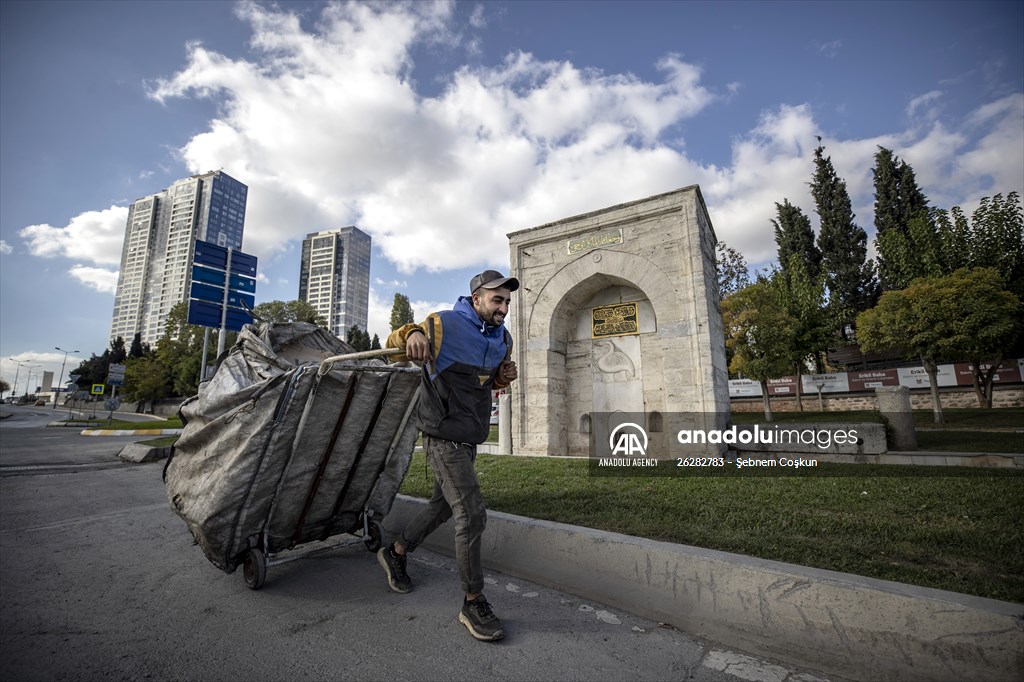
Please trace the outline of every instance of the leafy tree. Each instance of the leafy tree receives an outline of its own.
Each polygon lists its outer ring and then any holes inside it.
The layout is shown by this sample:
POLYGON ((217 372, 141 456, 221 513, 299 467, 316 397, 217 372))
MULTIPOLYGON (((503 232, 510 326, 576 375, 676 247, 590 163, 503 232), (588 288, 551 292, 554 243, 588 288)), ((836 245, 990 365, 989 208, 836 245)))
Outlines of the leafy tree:
MULTIPOLYGON (((197 392, 202 361, 202 353, 206 330, 204 326, 189 324, 187 320, 188 308, 186 301, 173 305, 166 318, 164 335, 157 341, 156 358, 170 374, 171 396, 191 396, 197 392)), ((230 348, 237 336, 236 332, 227 332, 224 348, 230 348)), ((209 349, 208 355, 216 353, 216 349, 209 349)))
POLYGON ((124 362, 128 354, 125 347, 125 342, 122 336, 118 336, 111 342, 110 351, 110 355, 109 359, 111 363, 120 364, 124 362))
POLYGON ((377 334, 375 333, 372 339, 369 350, 378 350, 382 348, 381 343, 377 334))
POLYGON ((810 220, 800 208, 789 203, 785 198, 783 204, 776 203, 777 218, 771 221, 774 226, 775 237, 779 265, 787 277, 792 256, 796 255, 810 281, 816 281, 821 271, 822 254, 815 244, 815 239, 810 220))
POLYGON ((357 325, 354 325, 348 329, 346 341, 357 352, 370 350, 371 343, 368 334, 357 325))
POLYGON ((328 322, 316 308, 306 301, 300 300, 285 301, 276 300, 256 305, 253 309, 254 317, 267 322, 279 323, 302 322, 311 322, 324 329, 329 329, 328 322))
POLYGON ((173 380, 168 367, 161 363, 155 353, 149 355, 132 358, 127 361, 125 376, 125 394, 129 399, 137 401, 152 401, 170 397, 173 380))
POLYGON ((723 298, 749 285, 750 281, 748 271, 748 266, 742 255, 723 241, 719 241, 716 246, 716 271, 720 296, 723 298))
POLYGON ((968 358, 974 365, 974 382, 980 405, 991 405, 991 382, 1004 352, 1021 332, 1021 304, 1017 297, 1003 288, 1003 281, 998 272, 991 268, 959 269, 951 275, 916 279, 904 290, 884 292, 877 306, 858 316, 858 341, 866 351, 896 350, 920 359, 930 379, 935 424, 944 421, 937 383, 938 361, 945 359, 968 358), (992 367, 986 372, 980 368, 985 360, 992 360, 992 367))
POLYGON ((799 254, 794 253, 790 257, 788 272, 776 271, 766 282, 776 290, 778 298, 794 321, 792 344, 789 356, 792 368, 797 377, 796 396, 798 409, 802 411, 802 376, 805 372, 809 359, 820 372, 822 368, 821 355, 827 348, 832 337, 833 325, 825 305, 825 283, 824 273, 819 274, 817 280, 812 279, 805 270, 799 254))
POLYGON ((81 361, 79 367, 68 375, 70 376, 75 375, 74 381, 79 390, 88 390, 94 384, 105 384, 109 364, 110 350, 106 349, 100 357, 93 353, 88 359, 81 361))
POLYGON ((910 219, 904 231, 889 230, 877 239, 879 250, 885 252, 890 262, 899 266, 898 273, 890 277, 894 289, 905 288, 915 278, 948 275, 961 268, 993 267, 1005 277, 1007 289, 1024 298, 1024 222, 1018 193, 1012 192, 1004 198, 1002 194, 983 198, 969 221, 960 207, 955 206, 949 211, 931 208, 921 212, 910 219))
POLYGON ((965 232, 969 252, 968 265, 972 267, 990 267, 995 269, 1005 278, 1006 288, 1024 301, 1024 215, 1018 193, 1012 191, 1004 198, 1001 194, 983 198, 971 217, 970 226, 965 232))
POLYGON ((133 338, 128 355, 131 358, 138 358, 148 354, 151 352, 148 344, 143 344, 141 340, 141 332, 136 332, 133 338))
POLYGON ((855 222, 845 182, 837 176, 830 158, 823 156, 824 148, 819 145, 815 151, 815 174, 810 187, 820 220, 820 229, 817 243, 822 255, 822 264, 826 277, 831 314, 843 336, 849 338, 847 328, 855 319, 857 313, 872 307, 877 297, 878 288, 873 265, 866 257, 867 235, 855 222))
POLYGON ((0 379, 0 398, 6 392, 11 391, 11 386, 6 380, 0 379))
POLYGON ((392 331, 406 324, 414 323, 414 314, 408 297, 400 293, 396 293, 394 299, 390 317, 390 325, 392 331))
POLYGON ((875 202, 874 206, 878 268, 882 286, 885 290, 902 289, 914 278, 923 274, 914 264, 922 248, 931 242, 931 237, 924 228, 930 227, 933 234, 935 226, 920 222, 912 235, 911 220, 927 220, 927 199, 917 185, 913 169, 890 150, 880 146, 875 156, 875 166, 872 170, 875 190, 875 202))
POLYGON ((767 280, 763 279, 731 294, 723 300, 722 305, 727 348, 732 352, 729 368, 731 372, 761 382, 766 420, 773 421, 773 416, 767 386, 768 379, 784 375, 791 369, 794 343, 797 333, 797 322, 789 312, 779 293, 779 288, 767 280))

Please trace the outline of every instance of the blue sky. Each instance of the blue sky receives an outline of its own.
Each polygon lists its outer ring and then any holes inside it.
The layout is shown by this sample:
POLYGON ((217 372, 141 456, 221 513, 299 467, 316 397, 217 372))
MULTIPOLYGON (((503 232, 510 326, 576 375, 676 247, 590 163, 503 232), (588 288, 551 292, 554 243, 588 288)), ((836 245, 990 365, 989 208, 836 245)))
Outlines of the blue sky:
POLYGON ((718 237, 740 250, 753 268, 772 261, 774 204, 788 198, 817 222, 808 188, 817 135, 848 185, 859 225, 873 238, 871 160, 879 144, 911 163, 933 206, 972 208, 982 196, 1024 190, 1024 4, 1017 2, 485 2, 425 3, 39 2, 3 1, 0 13, 0 376, 24 390, 28 372, 59 371, 64 350, 74 350, 64 374, 81 359, 106 349, 127 205, 190 174, 221 168, 250 187, 243 249, 261 259, 257 302, 297 298, 300 239, 308 232, 354 224, 373 236, 370 332, 384 336, 394 293, 409 295, 419 316, 453 301, 481 268, 509 268, 506 233, 689 185, 700 184, 718 237))

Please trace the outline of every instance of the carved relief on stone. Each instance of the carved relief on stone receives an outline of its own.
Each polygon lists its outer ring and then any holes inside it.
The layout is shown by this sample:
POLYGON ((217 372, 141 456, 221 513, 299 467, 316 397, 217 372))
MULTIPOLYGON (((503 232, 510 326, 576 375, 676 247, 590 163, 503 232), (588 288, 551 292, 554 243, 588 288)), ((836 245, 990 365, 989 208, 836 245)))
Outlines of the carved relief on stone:
POLYGON ((613 339, 603 339, 594 342, 595 376, 601 383, 615 383, 629 381, 636 378, 636 368, 635 363, 628 353, 618 346, 613 339))

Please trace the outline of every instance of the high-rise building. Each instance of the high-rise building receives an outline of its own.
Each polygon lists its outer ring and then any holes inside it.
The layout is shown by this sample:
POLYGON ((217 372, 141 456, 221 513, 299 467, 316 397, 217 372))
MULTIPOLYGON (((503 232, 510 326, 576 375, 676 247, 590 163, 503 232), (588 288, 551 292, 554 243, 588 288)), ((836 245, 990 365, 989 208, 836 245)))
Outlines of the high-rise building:
POLYGON ((194 243, 199 240, 241 250, 248 187, 221 171, 212 171, 177 181, 162 192, 138 199, 129 207, 111 328, 111 339, 121 336, 129 345, 136 333, 140 333, 143 342, 153 345, 163 334, 168 313, 175 304, 188 299, 194 243))
POLYGON ((299 291, 299 299, 307 302, 317 309, 329 323, 329 329, 340 338, 345 339, 348 329, 355 325, 366 331, 368 318, 369 279, 371 245, 371 237, 354 226, 307 234, 303 241, 299 291))

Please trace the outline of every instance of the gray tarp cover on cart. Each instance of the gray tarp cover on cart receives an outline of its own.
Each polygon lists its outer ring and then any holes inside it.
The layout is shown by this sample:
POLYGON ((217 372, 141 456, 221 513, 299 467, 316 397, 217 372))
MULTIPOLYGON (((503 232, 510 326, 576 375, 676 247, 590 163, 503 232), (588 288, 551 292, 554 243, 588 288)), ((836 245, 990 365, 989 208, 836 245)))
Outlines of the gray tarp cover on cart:
POLYGON ((420 380, 420 369, 391 366, 378 359, 322 361, 351 351, 350 346, 311 323, 267 324, 244 326, 237 342, 221 361, 213 378, 201 384, 197 395, 184 402, 179 410, 185 426, 163 471, 168 498, 212 564, 233 572, 251 546, 269 553, 363 528, 363 516, 381 520, 390 509, 409 464, 417 433, 410 417, 420 380))

